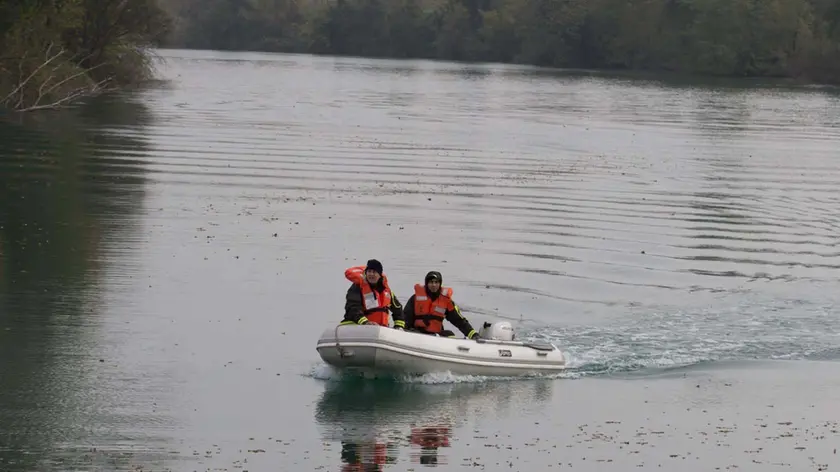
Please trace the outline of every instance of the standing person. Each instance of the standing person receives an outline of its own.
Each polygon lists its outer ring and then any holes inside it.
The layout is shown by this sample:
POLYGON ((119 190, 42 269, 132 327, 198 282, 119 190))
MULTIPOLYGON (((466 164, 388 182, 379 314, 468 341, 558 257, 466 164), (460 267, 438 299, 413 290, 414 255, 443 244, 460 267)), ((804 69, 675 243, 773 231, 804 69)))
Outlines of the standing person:
POLYGON ((469 322, 461 313, 460 308, 452 300, 453 290, 449 287, 442 287, 442 276, 440 272, 431 271, 426 274, 424 285, 414 284, 415 291, 406 304, 404 314, 408 329, 422 333, 450 337, 456 337, 452 331, 443 329, 443 323, 446 319, 462 332, 467 339, 479 339, 478 335, 469 322))
POLYGON ((388 313, 390 312, 394 320, 394 328, 402 330, 405 326, 403 315, 403 308, 389 286, 387 279, 383 274, 383 266, 377 259, 370 259, 365 266, 357 266, 346 269, 345 276, 352 284, 348 289, 346 297, 344 320, 339 324, 377 324, 383 326, 389 326, 388 313))

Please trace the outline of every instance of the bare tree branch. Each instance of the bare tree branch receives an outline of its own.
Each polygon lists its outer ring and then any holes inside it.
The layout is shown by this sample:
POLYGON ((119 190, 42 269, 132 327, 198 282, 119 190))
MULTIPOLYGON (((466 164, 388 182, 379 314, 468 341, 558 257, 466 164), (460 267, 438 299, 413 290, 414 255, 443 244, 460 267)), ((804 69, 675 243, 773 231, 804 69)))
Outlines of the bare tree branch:
POLYGON ((90 95, 107 90, 103 85, 112 79, 108 78, 101 81, 88 87, 82 87, 73 91, 64 97, 48 104, 40 105, 35 105, 20 109, 19 112, 26 112, 38 110, 59 108, 72 101, 83 96, 90 95))
MULTIPOLYGON (((79 67, 78 71, 58 81, 58 72, 64 66, 68 66, 67 62, 60 62, 52 67, 46 67, 62 56, 66 56, 66 51, 62 48, 54 54, 54 46, 51 42, 46 49, 45 60, 40 64, 27 76, 25 72, 25 53, 18 64, 19 72, 19 78, 16 87, 1 101, 0 105, 14 103, 13 109, 19 112, 23 112, 46 109, 59 108, 78 98, 99 93, 108 89, 104 85, 112 81, 114 77, 108 77, 96 83, 75 88, 66 93, 62 92, 61 97, 48 103, 44 103, 52 93, 61 87, 77 79, 86 77, 91 71, 108 64, 104 63, 88 68, 83 67, 83 62, 94 54, 88 54, 77 62, 71 62, 72 66, 79 67), (31 82, 36 82, 35 77, 45 69, 49 70, 46 78, 38 87, 34 101, 27 105, 27 87, 31 82)), ((73 54, 72 59, 78 58, 81 54, 73 54)))
MULTIPOLYGON (((53 90, 62 85, 72 80, 85 75, 91 70, 92 70, 100 66, 96 66, 92 68, 87 70, 83 69, 79 72, 68 77, 55 84, 46 91, 47 92, 41 93, 39 89, 39 95, 37 99, 33 105, 34 108, 40 105, 41 100, 53 90)), ((108 78, 94 86, 94 90, 98 88, 98 85, 110 80, 112 80, 108 78)))
MULTIPOLYGON (((26 86, 31 79, 42 69, 60 56, 64 54, 64 49, 62 48, 58 53, 49 58, 35 69, 25 80, 19 82, 18 86, 1 101, 0 103, 5 103, 13 97, 26 86)), ((21 61, 20 65, 21 75, 22 77, 23 61, 21 61)), ((50 49, 52 45, 50 42, 50 49)))

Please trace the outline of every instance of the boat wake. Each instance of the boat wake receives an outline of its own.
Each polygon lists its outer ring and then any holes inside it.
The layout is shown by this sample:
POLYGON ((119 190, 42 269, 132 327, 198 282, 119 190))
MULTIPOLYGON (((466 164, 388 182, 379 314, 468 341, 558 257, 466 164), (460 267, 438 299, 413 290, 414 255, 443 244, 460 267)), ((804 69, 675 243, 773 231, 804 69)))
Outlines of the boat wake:
MULTIPOLYGON (((539 378, 571 379, 607 375, 655 375, 665 370, 683 369, 695 366, 736 361, 811 360, 840 360, 840 326, 836 325, 837 313, 833 305, 817 305, 805 306, 801 303, 732 306, 728 310, 715 309, 679 312, 667 311, 639 313, 615 322, 598 325, 555 326, 532 326, 521 328, 520 339, 552 343, 561 348, 567 364, 566 372, 544 375, 539 378)), ((517 379, 443 373, 393 379, 399 382, 428 384, 449 383, 473 383, 517 379)), ((336 380, 341 378, 339 372, 320 362, 305 375, 322 380, 336 380)))

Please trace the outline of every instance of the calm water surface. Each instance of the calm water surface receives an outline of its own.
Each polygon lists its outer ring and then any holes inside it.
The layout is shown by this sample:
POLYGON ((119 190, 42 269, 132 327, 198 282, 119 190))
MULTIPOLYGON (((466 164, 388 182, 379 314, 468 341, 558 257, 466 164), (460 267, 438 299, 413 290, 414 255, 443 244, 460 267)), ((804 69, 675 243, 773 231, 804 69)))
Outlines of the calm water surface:
POLYGON ((830 89, 663 82, 517 68, 238 53, 165 51, 161 85, 98 100, 68 113, 3 119, 0 136, 0 470, 410 470, 427 466, 492 470, 625 470, 658 467, 816 470, 838 464, 835 408, 840 398, 840 291, 840 95, 830 89), (322 330, 340 320, 346 283, 343 270, 378 257, 403 302, 428 270, 439 270, 473 324, 496 319, 514 320, 520 336, 550 340, 567 351, 572 369, 562 378, 520 381, 438 376, 387 383, 342 381, 320 362, 313 344, 322 330))

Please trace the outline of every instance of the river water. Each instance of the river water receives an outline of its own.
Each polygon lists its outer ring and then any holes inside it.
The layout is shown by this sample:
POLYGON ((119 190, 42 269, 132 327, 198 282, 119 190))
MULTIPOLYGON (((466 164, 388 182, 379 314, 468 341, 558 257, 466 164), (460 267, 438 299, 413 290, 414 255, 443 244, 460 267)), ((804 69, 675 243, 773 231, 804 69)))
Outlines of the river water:
POLYGON ((738 82, 669 80, 513 67, 244 53, 161 51, 160 84, 101 98, 69 112, 2 119, 0 138, 0 471, 45 470, 414 470, 428 466, 490 470, 634 470, 638 467, 682 467, 688 470, 828 470, 837 466, 840 341, 840 95, 832 89, 738 82), (346 282, 343 270, 377 257, 402 302, 428 270, 439 270, 471 322, 511 319, 520 336, 556 342, 568 354, 571 370, 558 378, 514 381, 441 375, 397 382, 345 382, 322 364, 313 346, 320 332, 341 319, 346 282))

